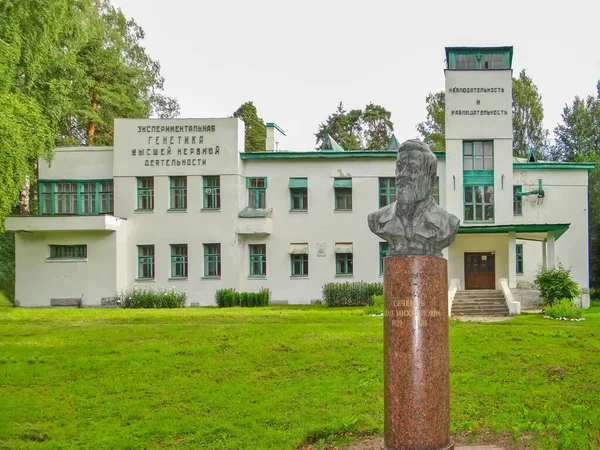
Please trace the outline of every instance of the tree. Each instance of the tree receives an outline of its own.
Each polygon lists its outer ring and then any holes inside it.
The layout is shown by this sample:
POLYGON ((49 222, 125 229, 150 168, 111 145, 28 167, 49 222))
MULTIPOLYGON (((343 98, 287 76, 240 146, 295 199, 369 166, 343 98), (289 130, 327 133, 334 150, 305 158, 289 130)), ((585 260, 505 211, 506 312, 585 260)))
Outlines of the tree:
POLYGON ((244 103, 234 112, 233 116, 240 118, 245 122, 245 152, 258 152, 266 150, 266 127, 263 121, 258 117, 256 108, 251 101, 244 103))
POLYGON ((513 142, 513 156, 526 157, 531 149, 543 151, 547 139, 548 131, 543 129, 542 124, 544 115, 541 96, 538 91, 537 87, 523 69, 517 78, 513 78, 512 83, 513 142))
MULTIPOLYGON (((518 78, 512 78, 513 154, 517 156, 527 156, 530 148, 537 150, 541 153, 546 152, 548 131, 542 129, 543 109, 541 98, 536 86, 526 74, 525 70, 521 70, 518 78)), ((445 151, 445 95, 444 91, 429 93, 426 99, 426 121, 419 123, 416 127, 422 138, 434 151, 445 151)))
POLYGON ((391 113, 382 106, 369 103, 364 110, 356 109, 346 111, 341 101, 335 111, 325 122, 320 124, 316 136, 317 151, 328 134, 345 150, 378 149, 385 149, 393 131, 393 124, 391 120, 391 113))
POLYGON ((443 91, 435 93, 429 93, 426 99, 426 106, 427 116, 426 121, 418 124, 417 129, 421 135, 425 143, 429 145, 432 151, 445 151, 445 93, 443 91))

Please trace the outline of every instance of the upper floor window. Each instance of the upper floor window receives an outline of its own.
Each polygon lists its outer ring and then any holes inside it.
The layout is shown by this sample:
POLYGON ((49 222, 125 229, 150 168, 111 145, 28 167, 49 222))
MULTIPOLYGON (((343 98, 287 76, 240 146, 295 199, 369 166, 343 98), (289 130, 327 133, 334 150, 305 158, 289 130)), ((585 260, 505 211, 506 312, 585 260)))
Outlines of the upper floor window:
POLYGON ((494 186, 464 186, 464 221, 494 221, 494 186))
POLYGON ((248 204, 249 208, 262 209, 266 208, 266 198, 267 178, 263 177, 253 177, 251 178, 247 178, 247 186, 249 197, 248 204))
POLYGON ((83 244, 84 245, 50 245, 50 254, 49 259, 87 259, 87 245, 83 244))
POLYGON ((352 178, 335 178, 333 184, 334 188, 335 202, 335 210, 342 211, 352 211, 352 178))
POLYGON ((203 184, 204 200, 203 209, 217 210, 221 208, 220 195, 220 176, 203 176, 203 184))
POLYGON ((180 177, 170 177, 170 209, 175 210, 183 210, 187 209, 187 177, 182 176, 180 177))
POLYGON ((522 190, 522 186, 518 185, 514 185, 513 188, 513 215, 522 215, 522 195, 521 197, 522 190))
POLYGON ((105 214, 112 214, 114 210, 114 203, 113 180, 98 181, 94 180, 89 181, 55 182, 40 181, 40 215, 46 215, 63 214, 82 215, 105 214))
POLYGON ((464 171, 489 171, 493 170, 493 141, 463 141, 463 165, 464 171))
POLYGON ((512 47, 482 48, 462 48, 450 47, 446 49, 447 61, 447 68, 453 70, 493 70, 510 69, 512 64, 512 47))
POLYGON ((154 177, 138 177, 137 180, 137 210, 154 210, 154 177))
POLYGON ((381 208, 396 201, 396 192, 395 177, 387 177, 385 178, 379 178, 379 207, 381 208))
POLYGON ((308 211, 308 185, 307 178, 290 178, 288 187, 290 191, 290 211, 308 211))

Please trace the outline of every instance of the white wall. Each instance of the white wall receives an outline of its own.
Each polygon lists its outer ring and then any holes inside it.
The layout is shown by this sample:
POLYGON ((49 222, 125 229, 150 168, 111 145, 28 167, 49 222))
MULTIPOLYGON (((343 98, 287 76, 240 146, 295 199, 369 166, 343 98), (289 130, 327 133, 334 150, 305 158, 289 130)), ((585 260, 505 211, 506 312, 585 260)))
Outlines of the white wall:
POLYGON ((113 147, 64 147, 55 149, 55 154, 53 159, 49 164, 43 160, 39 160, 38 166, 39 180, 85 180, 112 179, 113 161, 113 147))

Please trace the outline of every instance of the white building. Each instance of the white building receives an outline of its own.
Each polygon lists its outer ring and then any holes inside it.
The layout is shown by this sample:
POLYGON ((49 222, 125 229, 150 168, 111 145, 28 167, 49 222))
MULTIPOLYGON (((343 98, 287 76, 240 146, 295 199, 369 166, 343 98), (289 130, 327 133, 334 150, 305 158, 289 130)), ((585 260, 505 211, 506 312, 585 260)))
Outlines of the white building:
MULTIPOLYGON (((275 302, 308 303, 321 298, 322 285, 331 281, 381 281, 381 262, 387 246, 367 228, 367 214, 395 199, 394 174, 398 143, 393 137, 387 150, 344 151, 331 138, 320 151, 297 152, 275 150, 280 127, 268 123, 267 152, 244 153, 244 123, 236 118, 209 119, 115 119, 114 147, 58 148, 51 164, 39 162, 40 216, 8 217, 5 228, 16 232, 16 300, 24 307, 71 305, 83 295, 84 306, 111 305, 117 293, 135 285, 187 289, 189 305, 214 305, 214 292, 221 287, 253 292, 268 286, 275 302)), ((558 259, 572 270, 573 279, 588 292, 588 174, 593 164, 552 163, 512 157, 512 47, 493 48, 446 48, 446 153, 437 154, 439 185, 432 193, 441 206, 462 219, 458 237, 447 250, 450 285, 462 289, 502 289, 503 279, 518 301, 520 288, 531 285, 539 264, 554 265, 558 259)))

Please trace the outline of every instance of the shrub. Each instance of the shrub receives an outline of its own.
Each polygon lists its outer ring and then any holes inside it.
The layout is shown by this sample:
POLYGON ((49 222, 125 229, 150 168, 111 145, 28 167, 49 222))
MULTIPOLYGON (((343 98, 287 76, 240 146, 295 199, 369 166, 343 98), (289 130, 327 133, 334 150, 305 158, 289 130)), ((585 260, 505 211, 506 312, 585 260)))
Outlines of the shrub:
POLYGON ((379 315, 383 314, 383 295, 374 295, 368 305, 365 307, 364 312, 365 315, 379 315))
POLYGON ((560 299, 566 298, 570 300, 582 294, 579 287, 570 277, 570 269, 565 268, 560 262, 553 268, 540 268, 537 273, 534 281, 540 292, 541 297, 545 304, 551 306, 560 299))
POLYGON ((368 283, 361 281, 359 282, 327 283, 322 288, 323 300, 328 307, 355 306, 363 306, 369 303, 369 302, 374 295, 383 295, 383 284, 379 282, 375 283, 368 283))
POLYGON ((545 315, 552 318, 557 319, 563 318, 570 319, 578 319, 582 317, 583 313, 582 309, 575 306, 572 300, 565 298, 556 301, 553 306, 548 306, 545 310, 545 315))
POLYGON ((149 288, 143 288, 135 286, 132 289, 124 291, 119 295, 122 308, 177 308, 184 307, 186 302, 187 296, 186 292, 177 291, 173 288, 169 289, 161 288, 157 289, 149 288))
POLYGON ((270 296, 270 290, 262 287, 258 293, 246 292, 237 293, 234 288, 231 288, 216 290, 215 299, 217 306, 221 308, 228 307, 249 307, 266 306, 269 304, 270 296))

